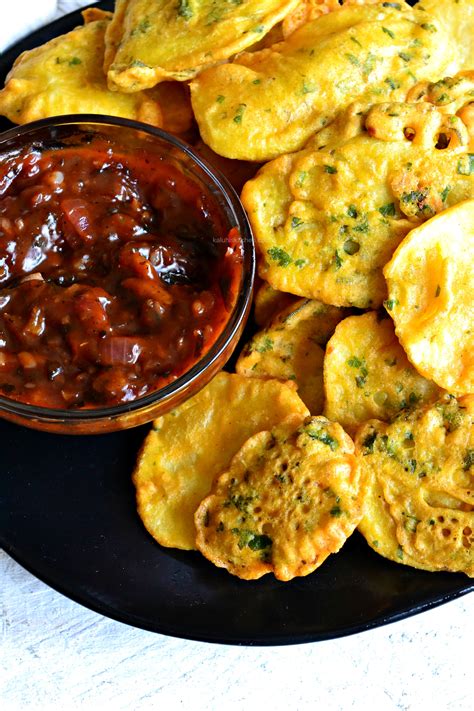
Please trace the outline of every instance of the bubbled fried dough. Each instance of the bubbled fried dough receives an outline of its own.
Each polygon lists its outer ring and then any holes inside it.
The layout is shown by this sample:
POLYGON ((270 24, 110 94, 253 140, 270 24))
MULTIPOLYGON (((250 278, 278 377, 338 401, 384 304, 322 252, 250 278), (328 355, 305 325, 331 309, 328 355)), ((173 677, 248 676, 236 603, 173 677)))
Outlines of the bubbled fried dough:
POLYGON ((365 514, 358 527, 371 547, 380 554, 396 562, 431 571, 463 572, 474 577, 474 427, 474 401, 472 396, 458 399, 451 395, 445 395, 435 403, 400 413, 390 425, 374 420, 361 427, 356 437, 356 455, 368 483, 365 514))
POLYGON ((314 572, 331 553, 338 551, 359 522, 363 512, 363 483, 353 455, 353 442, 340 426, 322 417, 301 419, 294 417, 272 430, 261 432, 248 440, 234 457, 229 468, 218 477, 210 495, 203 500, 195 514, 198 549, 214 564, 243 579, 256 579, 272 571, 276 578, 285 581, 314 572))

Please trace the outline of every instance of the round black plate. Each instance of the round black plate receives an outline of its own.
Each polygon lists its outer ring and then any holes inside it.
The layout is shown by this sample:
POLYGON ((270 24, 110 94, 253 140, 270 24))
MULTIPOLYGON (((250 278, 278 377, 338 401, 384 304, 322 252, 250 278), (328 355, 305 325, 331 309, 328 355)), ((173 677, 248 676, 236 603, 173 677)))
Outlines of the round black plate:
MULTIPOLYGON (((148 427, 95 437, 71 437, 43 434, 0 421, 0 440, 2 444, 0 491, 0 541, 7 553, 47 584, 94 611, 129 624, 169 635, 205 641, 240 644, 287 644, 327 639, 361 631, 411 615, 460 596, 474 589, 474 582, 461 575, 425 573, 388 562, 371 551, 358 534, 352 536, 339 554, 330 557, 315 574, 283 584, 268 576, 256 582, 243 582, 210 564, 198 554, 162 549, 147 533, 137 515, 130 476, 139 447, 148 427)), ((67 31, 82 21, 77 11, 45 27, 11 49, 0 60, 1 83, 17 55, 67 31)), ((107 9, 113 4, 105 1, 98 5, 107 9)))

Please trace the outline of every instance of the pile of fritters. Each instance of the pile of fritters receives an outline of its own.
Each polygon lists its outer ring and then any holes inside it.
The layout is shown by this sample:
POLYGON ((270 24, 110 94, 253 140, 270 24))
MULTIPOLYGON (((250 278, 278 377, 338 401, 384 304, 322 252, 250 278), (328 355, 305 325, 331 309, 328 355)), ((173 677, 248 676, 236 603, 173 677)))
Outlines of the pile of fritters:
POLYGON ((281 581, 312 572, 358 528, 375 551, 394 561, 429 570, 462 571, 474 577, 474 448, 473 431, 474 353, 474 0, 425 0, 420 5, 369 0, 238 0, 150 2, 146 0, 117 0, 114 14, 86 10, 85 25, 18 58, 0 95, 0 113, 19 123, 60 113, 97 112, 139 119, 186 137, 238 187, 255 236, 260 270, 253 317, 259 329, 239 354, 235 374, 221 373, 195 397, 155 422, 141 452, 134 475, 140 516, 152 536, 162 545, 200 551, 212 562, 247 580, 272 572, 281 581))

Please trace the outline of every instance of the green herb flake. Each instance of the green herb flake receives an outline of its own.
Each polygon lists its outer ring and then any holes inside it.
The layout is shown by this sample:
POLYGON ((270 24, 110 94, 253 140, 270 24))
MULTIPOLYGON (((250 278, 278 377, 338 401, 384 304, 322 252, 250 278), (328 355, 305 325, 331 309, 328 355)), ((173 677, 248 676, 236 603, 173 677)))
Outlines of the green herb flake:
POLYGON ((261 79, 256 79, 252 81, 253 86, 254 85, 258 85, 261 84, 261 79))
POLYGON ((399 303, 397 299, 389 299, 384 301, 384 305, 385 307, 388 311, 392 311, 396 305, 400 304, 399 303))
POLYGON ((379 542, 378 540, 374 540, 373 539, 372 544, 374 548, 378 548, 379 546, 379 542))
POLYGON ((218 95, 216 99, 216 102, 219 103, 223 103, 225 99, 225 96, 223 95, 218 95))
POLYGON ((330 511, 330 515, 333 517, 339 517, 341 516, 343 512, 340 507, 336 505, 330 511))
POLYGON ((267 253, 271 259, 277 262, 279 267, 286 267, 293 262, 288 253, 282 249, 278 247, 273 247, 269 249, 268 248, 267 253))
POLYGON ((358 213, 356 208, 355 206, 351 204, 348 208, 347 211, 347 215, 352 218, 356 219, 358 217, 358 213))
POLYGON ((293 216, 291 219, 291 229, 295 229, 303 225, 305 223, 304 222, 301 218, 297 216, 293 216))
POLYGON ((412 55, 408 53, 404 52, 399 52, 398 55, 403 61, 407 62, 407 63, 411 61, 412 57, 412 55))
POLYGON ((396 212, 395 205, 393 202, 384 205, 377 209, 384 217, 392 216, 395 216, 396 212))
POLYGON ((354 54, 350 53, 346 53, 345 56, 350 62, 352 65, 356 66, 360 66, 360 62, 359 60, 354 54))
POLYGON ((334 261, 335 269, 338 270, 342 267, 343 261, 340 256, 337 250, 335 252, 334 261))
POLYGON ((458 159, 457 169, 457 173, 461 175, 470 175, 474 174, 474 154, 468 154, 458 159))
POLYGON ((396 38, 395 37, 395 34, 389 29, 383 26, 382 27, 382 31, 386 34, 392 39, 396 38))
POLYGON ((347 360, 347 363, 350 367, 359 368, 363 365, 365 361, 360 359, 355 356, 350 356, 352 357, 347 360))
POLYGON ((295 266, 299 268, 301 268, 306 265, 307 261, 306 259, 298 259, 294 261, 295 266))
POLYGON ((403 550, 402 546, 399 545, 397 549, 397 554, 396 552, 397 557, 399 560, 403 560, 403 550))
POLYGON ((474 449, 468 449, 464 458, 463 463, 463 470, 465 471, 469 471, 474 465, 474 449))
POLYGON ((311 427, 306 427, 304 430, 308 436, 312 439, 319 441, 324 444, 330 447, 331 451, 335 451, 338 449, 339 445, 338 441, 331 436, 330 434, 323 430, 316 430, 311 427))
POLYGON ((401 10, 401 6, 400 3, 392 2, 383 2, 382 5, 384 7, 390 7, 400 11, 401 10))
POLYGON ((264 534, 252 534, 252 538, 248 542, 248 546, 251 550, 256 551, 263 550, 272 547, 272 539, 268 536, 264 534))
POLYGON ((301 171, 298 173, 298 177, 295 184, 297 188, 301 188, 303 185, 308 175, 307 171, 301 171))
POLYGON ((242 118, 246 108, 246 104, 239 104, 239 105, 233 118, 233 122, 237 124, 241 124, 242 122, 242 118))
POLYGON ((451 189, 451 187, 452 186, 448 185, 441 191, 440 196, 444 204, 445 201, 446 202, 448 195, 451 189))
POLYGON ((273 340, 267 336, 262 339, 262 343, 257 346, 253 346, 253 350, 260 353, 264 353, 273 350, 274 344, 273 340))
POLYGON ((437 29, 433 24, 429 23, 423 23, 419 26, 421 26, 421 28, 428 32, 433 33, 437 32, 437 29))
POLYGON ((362 47, 362 45, 358 39, 356 37, 352 36, 350 38, 354 43, 360 47, 362 47))
POLYGON ((177 14, 184 19, 188 20, 193 17, 193 11, 189 4, 189 0, 178 0, 177 10, 177 14))
POLYGON ((335 167, 325 164, 324 167, 325 172, 329 174, 335 174, 337 173, 337 169, 335 167))
POLYGON ((395 90, 399 88, 400 87, 400 83, 392 78, 388 77, 384 80, 386 82, 385 83, 389 85, 392 90, 395 90))
POLYGON ((369 52, 368 56, 363 65, 363 73, 364 77, 368 77, 373 70, 374 69, 377 58, 373 53, 369 52))

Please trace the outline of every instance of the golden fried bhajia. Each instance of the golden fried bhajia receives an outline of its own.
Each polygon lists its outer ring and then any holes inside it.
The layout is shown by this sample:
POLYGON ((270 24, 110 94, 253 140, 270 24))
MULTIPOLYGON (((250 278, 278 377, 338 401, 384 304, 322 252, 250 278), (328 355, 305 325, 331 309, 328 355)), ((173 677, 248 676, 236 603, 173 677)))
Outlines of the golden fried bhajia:
MULTIPOLYGON (((96 8, 94 13, 86 12, 86 24, 48 42, 44 45, 21 54, 7 77, 5 88, 0 93, 0 113, 15 123, 23 123, 55 115, 79 113, 92 113, 105 114, 139 120, 175 133, 183 133, 191 127, 192 113, 187 89, 175 83, 169 82, 152 91, 128 95, 109 91, 102 68, 105 29, 109 23, 108 19, 90 20, 100 12, 96 8)), ((100 13, 109 17, 112 13, 100 13)))
POLYGON ((302 418, 309 414, 292 383, 286 384, 273 380, 262 381, 222 372, 213 379, 210 384, 185 403, 155 421, 141 451, 133 477, 137 495, 138 512, 147 530, 161 545, 189 550, 195 547, 194 513, 200 501, 209 493, 214 478, 229 465, 232 458, 247 439, 259 431, 272 427, 294 413, 302 418))
POLYGON ((430 571, 461 571, 474 578, 474 425, 474 404, 472 396, 457 401, 452 395, 446 395, 434 404, 403 412, 389 425, 373 419, 360 429, 356 438, 356 453, 361 467, 369 482, 365 515, 358 527, 371 547, 380 554, 394 561, 430 571))
MULTIPOLYGON (((306 149, 298 153, 281 157, 267 164, 243 187, 242 200, 249 216, 259 253, 259 275, 275 289, 339 306, 379 307, 387 295, 382 269, 391 258, 396 248, 411 229, 435 214, 463 200, 474 197, 474 173, 466 146, 458 146, 458 133, 452 145, 439 144, 437 129, 430 134, 431 148, 427 147, 427 133, 423 132, 421 145, 413 131, 404 131, 398 117, 388 115, 405 110, 406 104, 379 104, 369 111, 366 120, 379 131, 381 139, 363 133, 342 144, 319 150, 306 149)), ((442 123, 450 118, 441 113, 442 123)), ((419 109, 426 104, 410 104, 419 109)), ((419 119, 420 131, 425 124, 419 119)))
POLYGON ((324 402, 323 379, 323 371, 324 351, 322 347, 327 341, 337 324, 344 316, 344 310, 315 301, 304 299, 286 309, 275 318, 267 328, 257 333, 245 347, 236 363, 236 372, 249 377, 272 377, 283 381, 292 380, 296 383, 299 395, 308 408, 311 414, 317 415, 322 412, 324 402))
POLYGON ((334 119, 338 113, 356 99, 372 103, 375 95, 379 101, 404 98, 408 90, 416 81, 435 78, 457 70, 455 45, 439 26, 436 34, 424 29, 418 12, 402 2, 393 5, 347 6, 304 25, 283 42, 261 51, 241 54, 232 62, 204 70, 191 84, 192 104, 203 140, 217 153, 233 158, 258 161, 264 161, 302 148, 311 135, 334 119))
POLYGON ((117 0, 113 19, 107 31, 104 69, 108 72, 109 88, 127 92, 133 92, 150 88, 167 79, 182 81, 189 80, 205 67, 209 67, 254 44, 296 6, 298 0, 238 0, 181 0, 171 2, 167 0, 117 0))
MULTIPOLYGON (((396 333, 410 360, 420 373, 450 392, 460 395, 474 392, 474 199, 460 203, 411 231, 397 249, 392 259, 385 267, 384 273, 388 286, 388 299, 386 306, 394 320, 396 333)), ((474 172, 474 154, 458 157, 458 172, 474 172)))
POLYGON ((292 305, 297 301, 297 297, 291 294, 274 290, 267 282, 262 281, 260 285, 257 289, 254 298, 254 318, 257 325, 261 327, 267 325, 275 315, 292 305))
POLYGON ((250 438, 235 456, 230 466, 214 483, 211 494, 203 500, 196 512, 197 547, 210 561, 243 579, 256 579, 272 571, 277 579, 286 581, 313 572, 330 554, 338 551, 357 525, 363 513, 363 483, 353 455, 353 443, 340 426, 321 417, 302 419, 294 417, 270 431, 263 431, 250 438))
POLYGON ((341 322, 327 345, 324 363, 324 385, 326 401, 324 413, 329 419, 340 423, 350 435, 361 425, 372 418, 387 421, 402 409, 421 403, 432 402, 440 396, 440 389, 432 382, 421 376, 409 362, 395 334, 392 320, 384 313, 369 312, 362 315, 348 317, 341 322))

